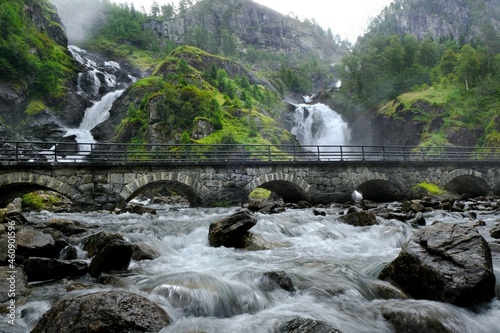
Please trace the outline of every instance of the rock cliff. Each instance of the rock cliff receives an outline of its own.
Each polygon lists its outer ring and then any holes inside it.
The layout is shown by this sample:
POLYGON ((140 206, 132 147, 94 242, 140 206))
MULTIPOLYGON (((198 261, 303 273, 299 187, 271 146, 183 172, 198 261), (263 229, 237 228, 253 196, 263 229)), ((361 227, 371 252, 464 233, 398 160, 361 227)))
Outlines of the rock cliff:
POLYGON ((185 14, 169 20, 151 20, 144 23, 144 27, 155 31, 160 38, 169 40, 179 44, 185 44, 195 33, 195 29, 201 29, 205 32, 210 32, 215 39, 222 39, 225 30, 237 38, 238 51, 245 53, 247 47, 252 46, 261 50, 286 54, 314 53, 322 59, 331 61, 339 58, 344 52, 332 39, 327 37, 319 26, 307 21, 303 22, 280 13, 250 0, 236 0, 232 1, 216 0, 204 0, 191 7, 185 14))
POLYGON ((483 38, 485 24, 489 24, 497 33, 500 32, 500 1, 496 0, 412 0, 406 1, 396 0, 380 15, 390 22, 389 29, 393 30, 392 33, 411 34, 421 39, 429 35, 435 38, 452 38, 458 41, 470 42, 471 40, 483 38))

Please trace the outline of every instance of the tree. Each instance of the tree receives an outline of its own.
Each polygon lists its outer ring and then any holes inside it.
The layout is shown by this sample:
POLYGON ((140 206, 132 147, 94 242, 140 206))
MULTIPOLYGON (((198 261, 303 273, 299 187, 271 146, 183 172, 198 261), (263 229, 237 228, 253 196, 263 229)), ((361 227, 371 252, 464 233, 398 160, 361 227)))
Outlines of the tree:
POLYGON ((470 45, 466 44, 462 48, 459 53, 458 57, 458 61, 456 69, 457 75, 463 79, 467 90, 469 90, 469 85, 473 84, 477 80, 478 73, 480 66, 477 53, 475 49, 470 45))
POLYGON ((156 18, 157 17, 159 16, 160 12, 160 8, 157 2, 155 1, 154 1, 151 7, 151 15, 156 18))

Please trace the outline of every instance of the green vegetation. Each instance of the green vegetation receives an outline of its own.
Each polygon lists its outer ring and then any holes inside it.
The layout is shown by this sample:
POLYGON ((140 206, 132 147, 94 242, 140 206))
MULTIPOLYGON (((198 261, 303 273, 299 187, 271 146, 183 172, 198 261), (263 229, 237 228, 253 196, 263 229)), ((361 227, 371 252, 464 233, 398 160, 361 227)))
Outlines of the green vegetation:
POLYGON ((24 208, 36 210, 41 210, 46 209, 51 206, 61 201, 61 199, 56 196, 49 193, 45 193, 41 191, 36 191, 38 192, 33 192, 26 194, 22 196, 22 204, 24 208))
POLYGON ((399 34, 393 25, 395 7, 385 12, 372 23, 370 32, 361 38, 352 52, 344 57, 337 68, 342 82, 342 93, 338 100, 344 102, 343 107, 360 112, 367 112, 375 107, 385 116, 403 119, 403 114, 410 113, 413 121, 424 124, 425 131, 422 135, 420 145, 448 145, 447 134, 462 130, 484 130, 477 142, 479 146, 496 144, 500 127, 495 121, 500 103, 500 38, 487 23, 483 26, 482 37, 467 43, 449 38, 435 39, 429 36, 420 40, 410 34, 399 34))
POLYGON ((41 6, 46 17, 47 25, 58 25, 50 19, 54 13, 51 7, 46 0, 42 0, 37 3, 31 0, 5 0, 0 3, 0 48, 0 76, 2 80, 13 82, 23 86, 27 86, 29 95, 44 98, 59 98, 63 96, 66 84, 74 70, 71 57, 67 51, 66 46, 56 44, 46 31, 39 31, 25 11, 25 6, 41 6))
POLYGON ((445 192, 444 191, 434 184, 423 182, 416 185, 415 185, 414 189, 418 190, 417 189, 419 188, 424 189, 428 194, 433 195, 441 195, 445 192))
POLYGON ((255 199, 268 199, 270 196, 272 192, 268 190, 261 188, 257 188, 251 192, 249 196, 250 198, 255 199))

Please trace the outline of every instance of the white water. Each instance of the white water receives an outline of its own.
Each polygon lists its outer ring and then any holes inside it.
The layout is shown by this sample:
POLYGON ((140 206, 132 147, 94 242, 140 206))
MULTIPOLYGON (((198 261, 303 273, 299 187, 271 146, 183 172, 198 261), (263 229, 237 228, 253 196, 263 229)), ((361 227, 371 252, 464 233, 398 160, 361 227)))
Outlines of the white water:
MULTIPOLYGON (((391 325, 383 316, 385 309, 404 310, 417 320, 421 317, 435 318, 453 332, 464 333, 497 333, 500 326, 500 303, 498 297, 485 307, 469 310, 443 303, 419 300, 384 299, 381 289, 394 287, 375 278, 382 267, 397 256, 401 247, 414 231, 410 226, 396 220, 378 219, 380 225, 359 228, 340 223, 337 219, 338 213, 343 211, 343 207, 328 209, 328 216, 314 216, 312 210, 290 210, 280 214, 266 215, 257 214, 258 224, 250 231, 277 245, 275 249, 262 251, 245 251, 227 248, 211 248, 207 239, 209 224, 234 212, 238 208, 218 209, 172 209, 167 206, 153 206, 159 210, 157 215, 114 214, 93 212, 85 214, 56 214, 45 212, 28 214, 29 220, 41 224, 53 218, 67 218, 79 221, 90 227, 97 226, 106 230, 122 233, 130 242, 145 242, 161 255, 156 260, 133 261, 129 269, 130 273, 117 278, 112 285, 91 287, 95 290, 114 288, 130 290, 146 296, 160 304, 173 319, 173 323, 160 332, 255 333, 276 332, 280 324, 297 317, 313 318, 329 323, 344 333, 355 332, 395 332, 391 325), (296 292, 291 294, 282 290, 267 290, 262 283, 262 274, 269 271, 285 271, 292 279, 296 292)), ((66 293, 64 286, 49 284, 35 289, 25 305, 19 306, 18 311, 24 310, 26 319, 20 320, 17 332, 26 332, 34 326, 42 314, 60 297, 70 297, 76 293, 66 293)), ((474 223, 458 214, 438 211, 424 215, 428 221, 440 220, 451 223, 474 223)), ((479 218, 489 226, 478 228, 485 235, 487 229, 496 223, 497 216, 480 213, 479 218)), ((494 262, 498 280, 500 263, 497 255, 494 262)), ((78 281, 92 285, 92 280, 87 277, 78 281)))
POLYGON ((292 132, 302 145, 345 145, 349 144, 351 134, 347 124, 340 115, 324 104, 299 104, 295 110, 294 121, 294 126, 292 132))

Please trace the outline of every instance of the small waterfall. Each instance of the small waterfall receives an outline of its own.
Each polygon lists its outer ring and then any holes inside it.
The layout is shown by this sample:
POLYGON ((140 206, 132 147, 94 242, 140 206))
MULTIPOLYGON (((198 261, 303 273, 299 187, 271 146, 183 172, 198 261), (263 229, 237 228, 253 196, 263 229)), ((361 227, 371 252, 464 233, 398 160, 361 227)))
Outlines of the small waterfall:
POLYGON ((294 119, 294 124, 292 132, 303 146, 311 145, 345 145, 349 144, 351 136, 348 125, 339 114, 334 111, 324 104, 300 104, 296 107, 294 119))

